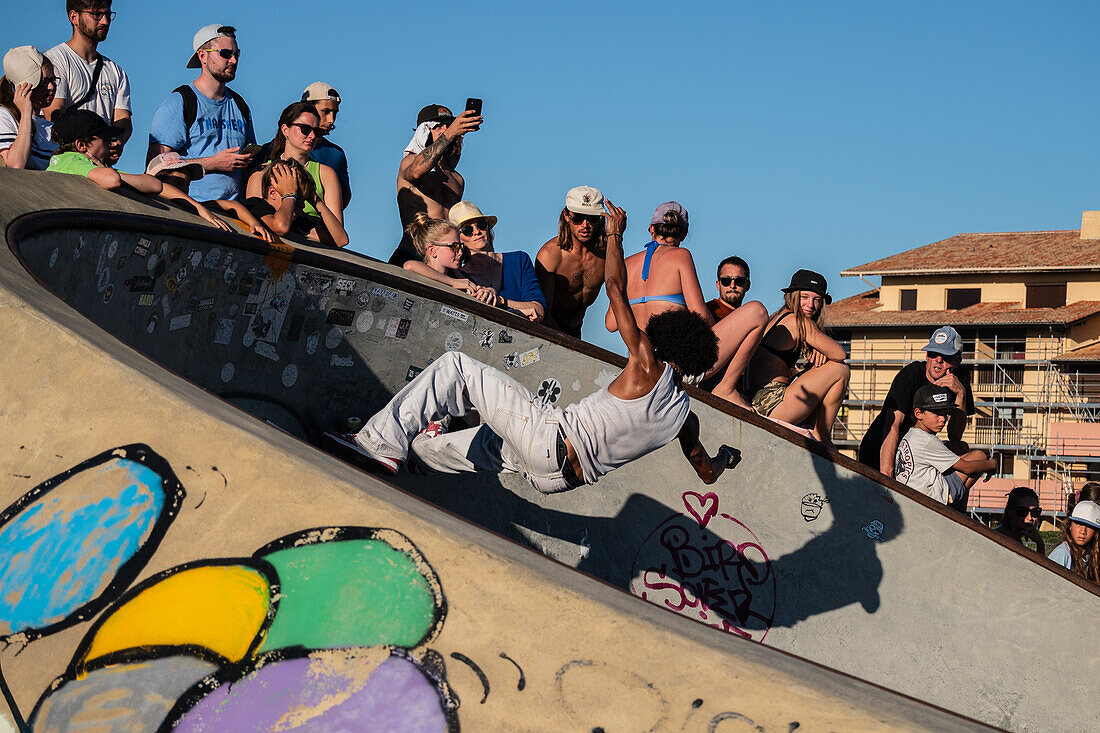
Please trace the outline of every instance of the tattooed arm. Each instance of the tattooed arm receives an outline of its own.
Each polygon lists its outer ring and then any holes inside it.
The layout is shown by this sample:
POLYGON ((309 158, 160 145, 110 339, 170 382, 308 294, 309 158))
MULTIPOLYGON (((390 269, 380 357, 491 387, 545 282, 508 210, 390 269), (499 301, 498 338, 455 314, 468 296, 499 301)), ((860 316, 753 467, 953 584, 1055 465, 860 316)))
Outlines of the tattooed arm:
POLYGON ((467 110, 460 115, 448 126, 436 135, 434 141, 418 154, 411 154, 405 155, 401 162, 400 171, 400 176, 410 183, 414 184, 436 166, 443 157, 450 151, 456 140, 460 139, 464 134, 476 130, 481 123, 483 118, 467 110))

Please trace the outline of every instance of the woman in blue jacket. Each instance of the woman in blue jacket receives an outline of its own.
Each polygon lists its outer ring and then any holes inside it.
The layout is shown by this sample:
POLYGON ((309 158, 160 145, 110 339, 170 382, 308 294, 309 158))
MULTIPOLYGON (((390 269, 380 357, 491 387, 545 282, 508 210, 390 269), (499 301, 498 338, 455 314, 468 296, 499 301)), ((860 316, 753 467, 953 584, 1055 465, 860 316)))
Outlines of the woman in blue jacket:
POLYGON ((501 252, 494 251, 492 230, 497 221, 497 217, 484 215, 477 206, 468 201, 460 201, 449 210, 449 221, 459 231, 461 242, 470 252, 469 260, 463 265, 463 271, 472 282, 491 289, 497 293, 497 306, 512 310, 535 322, 542 322, 546 311, 546 300, 538 284, 535 268, 529 255, 523 251, 501 252))

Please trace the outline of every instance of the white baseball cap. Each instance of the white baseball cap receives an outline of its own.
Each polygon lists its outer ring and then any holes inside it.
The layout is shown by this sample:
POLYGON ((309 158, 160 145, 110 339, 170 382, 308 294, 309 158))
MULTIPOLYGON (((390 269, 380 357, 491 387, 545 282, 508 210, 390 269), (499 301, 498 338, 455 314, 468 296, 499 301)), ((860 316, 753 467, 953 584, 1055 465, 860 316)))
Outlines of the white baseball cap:
POLYGON ((1070 517, 1071 521, 1086 525, 1094 528, 1100 530, 1100 505, 1091 501, 1086 500, 1077 503, 1074 508, 1070 517))
POLYGON ((14 87, 24 83, 29 83, 36 88, 42 80, 42 66, 44 62, 43 54, 32 45, 9 48, 3 59, 4 76, 14 87))
POLYGON ((214 23, 202 27, 195 34, 193 40, 193 47, 194 53, 187 63, 186 68, 200 68, 201 64, 197 55, 198 51, 208 43, 216 38, 225 37, 235 38, 236 29, 232 26, 218 23, 214 23))
POLYGON ((575 213, 589 215, 601 215, 605 214, 603 194, 598 189, 588 186, 578 186, 568 191, 565 201, 565 208, 575 213))
POLYGON ((341 98, 338 92, 331 85, 320 81, 310 83, 303 92, 301 102, 333 100, 337 103, 341 103, 341 98))

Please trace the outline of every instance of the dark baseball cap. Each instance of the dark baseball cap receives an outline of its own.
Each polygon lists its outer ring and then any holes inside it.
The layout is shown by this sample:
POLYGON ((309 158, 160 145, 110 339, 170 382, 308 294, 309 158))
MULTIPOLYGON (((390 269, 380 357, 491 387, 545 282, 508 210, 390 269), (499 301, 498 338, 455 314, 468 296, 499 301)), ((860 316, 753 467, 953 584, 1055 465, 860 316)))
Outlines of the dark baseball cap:
POLYGON ((810 291, 822 296, 826 304, 831 304, 832 300, 831 296, 827 292, 827 282, 824 276, 816 272, 805 269, 800 269, 792 276, 790 284, 787 288, 782 289, 782 292, 787 293, 798 291, 810 291))
POLYGON ((422 108, 418 114, 416 123, 417 127, 425 122, 434 121, 449 124, 454 120, 454 115, 447 107, 437 104, 431 104, 422 108))
POLYGON ((58 144, 68 144, 84 138, 98 137, 106 139, 118 138, 123 134, 123 130, 109 124, 97 114, 89 110, 69 108, 53 125, 53 134, 58 144))
POLYGON ((943 414, 947 414, 954 410, 956 394, 948 388, 933 384, 925 384, 918 389, 914 395, 913 407, 923 410, 943 414))

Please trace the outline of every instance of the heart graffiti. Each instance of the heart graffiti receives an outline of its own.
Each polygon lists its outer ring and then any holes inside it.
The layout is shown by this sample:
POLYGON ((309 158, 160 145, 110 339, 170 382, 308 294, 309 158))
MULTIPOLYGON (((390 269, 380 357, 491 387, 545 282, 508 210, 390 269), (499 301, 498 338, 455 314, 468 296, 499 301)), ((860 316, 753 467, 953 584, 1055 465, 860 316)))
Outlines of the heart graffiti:
POLYGON ((700 494, 689 490, 682 495, 682 499, 686 508, 702 528, 706 527, 711 518, 715 516, 718 510, 719 498, 713 491, 705 494, 700 494))

